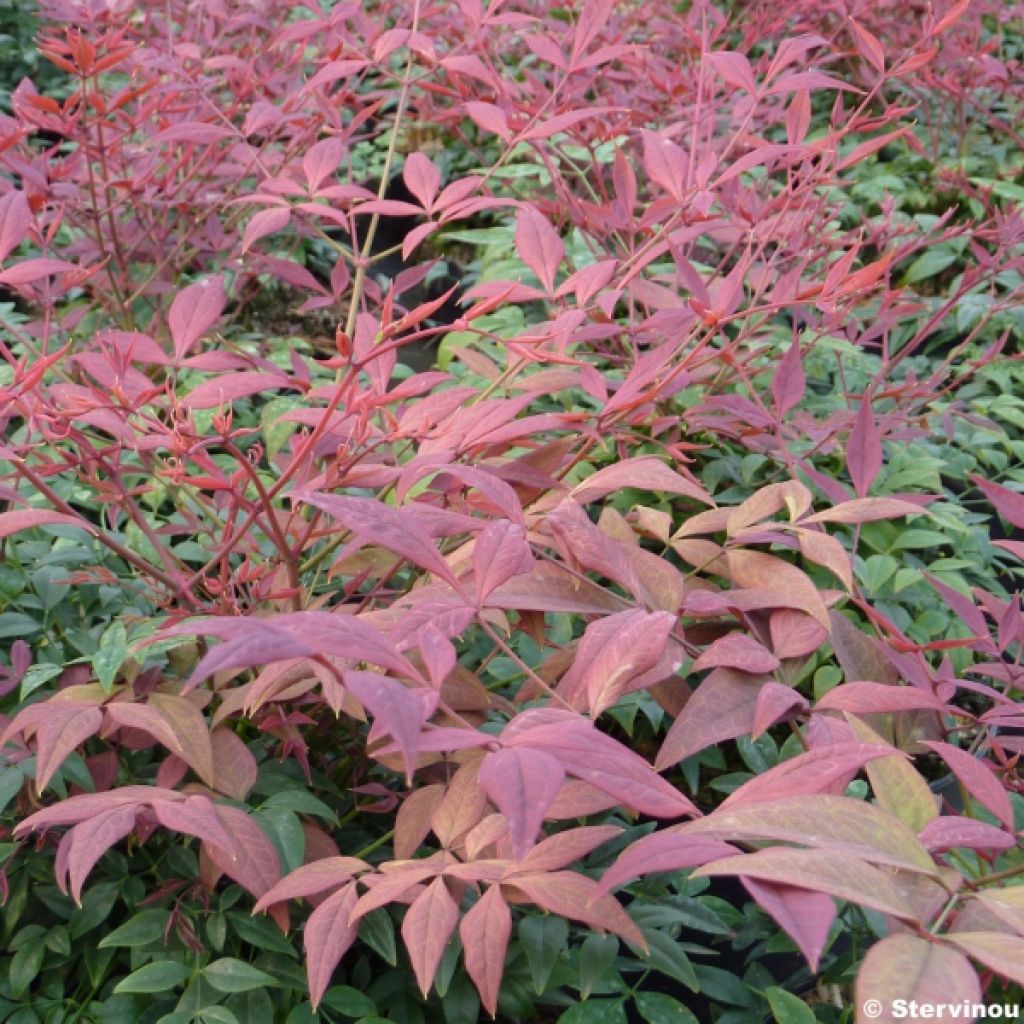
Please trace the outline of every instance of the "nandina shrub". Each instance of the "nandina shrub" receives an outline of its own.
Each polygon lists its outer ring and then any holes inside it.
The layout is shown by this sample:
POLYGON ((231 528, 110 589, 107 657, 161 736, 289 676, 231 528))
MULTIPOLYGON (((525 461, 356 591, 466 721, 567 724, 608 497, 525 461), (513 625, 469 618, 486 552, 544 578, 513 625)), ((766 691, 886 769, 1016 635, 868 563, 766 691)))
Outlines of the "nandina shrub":
MULTIPOLYGON (((90 903, 86 879, 102 860, 137 913, 102 944, 137 949, 130 961, 91 957, 74 996, 78 1018, 94 1013, 115 986, 127 1014, 141 1014, 144 994, 187 985, 148 1011, 169 1021, 284 1017, 295 981, 280 937, 301 923, 310 1014, 375 1012, 332 978, 367 987, 381 961, 397 964, 396 920, 408 969, 375 991, 393 1017, 419 1019, 407 990, 440 994, 448 1021, 534 1013, 517 977, 603 996, 594 1012, 680 1013, 626 983, 595 989, 618 955, 696 990, 715 977, 636 893, 629 903, 611 893, 641 875, 695 869, 692 878, 733 875, 817 971, 838 929, 838 901, 864 907, 875 943, 857 973, 856 1004, 868 998, 960 1001, 1022 981, 1018 875, 1020 603, 991 581, 937 571, 921 579, 967 630, 901 617, 862 582, 870 550, 910 550, 948 510, 929 489, 890 472, 903 446, 930 438, 945 393, 994 363, 1006 338, 993 330, 1019 299, 1020 217, 989 201, 973 221, 910 222, 888 209, 851 224, 842 184, 886 147, 915 146, 910 104, 890 97, 927 73, 967 5, 916 18, 897 57, 855 17, 841 51, 818 35, 749 37, 710 5, 481 6, 221 5, 50 4, 40 50, 71 78, 68 99, 54 100, 23 84, 3 125, 0 282, 17 296, 3 343, 4 501, 0 532, 14 565, 50 560, 32 608, 57 625, 45 643, 31 617, 8 661, 3 790, 19 818, 7 851, 22 909, 43 863, 61 891, 46 894, 69 939, 19 930, 10 995, 21 999, 44 963, 117 903, 117 884, 90 903), (334 338, 253 338, 246 308, 264 290, 338 325, 334 338), (456 324, 433 321, 445 298, 409 299, 454 243, 471 247, 470 283, 456 324), (941 246, 959 246, 960 280, 924 311, 908 268, 941 246), (922 378, 915 358, 965 296, 984 294, 989 305, 922 378), (392 218, 417 218, 397 248, 406 268, 384 277, 378 235, 392 218), (544 968, 568 941, 562 917, 583 926, 578 980, 544 968), (402 349, 440 338, 444 371, 408 374, 402 349), (809 366, 836 358, 836 383, 824 408, 809 366), (962 799, 937 802, 925 776, 955 777, 962 799), (842 343, 874 360, 863 379, 841 359, 842 343), (246 1010, 231 999, 274 986, 285 990, 246 1010), (271 952, 247 964, 237 940, 271 952), (260 932, 239 906, 280 928, 260 932), (316 277, 310 253, 335 260, 316 277), (409 200, 388 191, 399 173, 409 200)), ((1024 523, 1019 492, 979 477, 983 493, 1010 524, 1024 523)), ((774 989, 748 1011, 799 1012, 774 989)), ((61 1003, 60 962, 40 995, 61 1003)))

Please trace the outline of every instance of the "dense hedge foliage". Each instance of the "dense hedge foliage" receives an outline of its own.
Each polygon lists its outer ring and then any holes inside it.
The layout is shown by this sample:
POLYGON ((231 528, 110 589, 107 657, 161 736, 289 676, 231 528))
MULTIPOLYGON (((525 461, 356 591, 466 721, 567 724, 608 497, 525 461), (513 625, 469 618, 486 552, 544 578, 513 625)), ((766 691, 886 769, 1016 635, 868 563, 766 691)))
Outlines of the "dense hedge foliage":
POLYGON ((36 60, 0 117, 0 640, 2 872, 0 1019, 12 1024, 377 1021, 788 1024, 892 1020, 894 1000, 964 1004, 1019 1001, 1024 980, 1021 572, 1024 518, 1022 10, 1003 1, 786 0, 780 3, 406 2, 43 0, 36 60))

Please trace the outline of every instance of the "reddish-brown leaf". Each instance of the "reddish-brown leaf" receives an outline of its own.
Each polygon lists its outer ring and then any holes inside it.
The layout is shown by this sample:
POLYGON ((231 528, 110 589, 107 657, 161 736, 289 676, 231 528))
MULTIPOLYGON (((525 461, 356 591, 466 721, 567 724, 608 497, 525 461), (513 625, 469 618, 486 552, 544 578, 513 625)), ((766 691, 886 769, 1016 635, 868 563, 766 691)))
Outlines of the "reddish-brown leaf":
POLYGON ((486 754, 479 771, 479 780, 490 799, 506 819, 516 859, 523 859, 534 843, 542 823, 564 780, 564 771, 558 759, 545 751, 522 748, 507 748, 486 754))
POLYGON ((742 879, 744 886, 755 900, 793 940, 804 955, 812 972, 816 972, 820 957, 836 914, 836 907, 832 897, 827 894, 793 886, 761 881, 747 877, 742 879))
POLYGON ((20 509, 0 514, 0 540, 17 532, 39 526, 50 525, 61 525, 76 526, 94 532, 95 528, 91 523, 66 514, 46 509, 20 509))
POLYGON ((458 906, 450 893, 443 877, 438 877, 411 903, 403 921, 401 933, 420 989, 425 999, 431 986, 446 945, 457 924, 459 916, 458 906))
POLYGON ((460 928, 466 970, 477 989, 483 1006, 492 1017, 496 1016, 497 1003, 511 929, 511 914, 498 885, 490 887, 463 917, 460 928))
POLYGON ((316 1009, 329 985, 334 971, 341 959, 355 941, 358 931, 357 925, 349 921, 357 898, 356 883, 350 882, 318 906, 310 916, 303 930, 303 940, 306 957, 306 966, 311 1005, 316 1009))
POLYGON ((176 295, 171 304, 168 319, 176 357, 179 361, 185 357, 193 347, 215 324, 224 310, 227 299, 222 278, 218 277, 204 279, 186 287, 176 295))

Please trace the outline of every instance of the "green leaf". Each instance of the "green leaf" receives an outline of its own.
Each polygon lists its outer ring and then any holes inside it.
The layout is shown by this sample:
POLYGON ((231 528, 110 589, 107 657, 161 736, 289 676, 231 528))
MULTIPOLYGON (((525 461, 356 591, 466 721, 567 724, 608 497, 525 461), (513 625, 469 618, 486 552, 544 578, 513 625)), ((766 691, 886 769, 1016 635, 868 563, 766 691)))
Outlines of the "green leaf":
POLYGON ((568 923, 562 918, 550 915, 530 915, 522 920, 519 927, 519 938, 525 952, 535 990, 538 995, 543 993, 554 966, 567 943, 569 932, 568 923))
POLYGON ((908 269, 905 278, 907 285, 935 276, 958 260, 958 254, 945 248, 936 247, 926 251, 914 261, 908 269))
POLYGON ((275 985, 275 980, 273 976, 262 971, 239 959, 227 957, 213 962, 202 970, 202 975, 208 983, 220 992, 229 993, 243 992, 275 985))
POLYGON ((814 1013, 806 1003, 795 995, 777 987, 772 987, 765 990, 764 994, 768 1001, 777 1024, 815 1024, 816 1018, 814 1013))
POLYGON ((580 993, 581 999, 587 1000, 594 989, 610 971, 618 953, 619 942, 616 936, 591 934, 584 941, 579 952, 580 993))
POLYGON ((576 1004, 564 1012, 558 1019, 558 1024, 626 1024, 627 1019, 624 1010, 624 999, 604 999, 600 1000, 590 999, 576 1004))
POLYGON ((269 807, 265 806, 254 812, 253 816, 263 827, 276 848, 281 859, 283 872, 289 873, 298 869, 303 863, 305 843, 305 836, 299 819, 295 813, 283 807, 269 807))
POLYGON ((337 985, 327 990, 323 998, 323 1004, 330 1009, 347 1017, 358 1018, 377 1014, 377 1007, 373 1000, 357 989, 347 985, 337 985))
MULTIPOLYGON (((19 767, 9 766, 0 771, 0 812, 2 812, 21 789, 24 781, 24 777, 19 767)), ((4 847, 10 846, 13 850, 0 852, 0 856, 4 859, 13 851, 14 844, 0 844, 4 847)))
POLYGON ((391 966, 397 966, 397 951, 394 924, 388 912, 382 908, 370 912, 361 919, 358 930, 359 938, 369 946, 391 966))
POLYGON ((128 947, 145 946, 162 938, 165 932, 170 916, 169 911, 162 909, 147 909, 137 914, 127 922, 115 929, 98 942, 98 948, 104 948, 122 946, 128 947))
POLYGON ((28 668, 20 684, 19 696, 23 702, 28 696, 57 676, 63 671, 62 666, 42 663, 32 665, 28 668))
POLYGON ((126 627, 119 621, 114 621, 105 631, 100 639, 98 649, 91 659, 92 667, 103 690, 108 693, 112 690, 114 681, 121 667, 128 655, 128 643, 126 627))
POLYGON ((681 945, 669 935, 661 931, 649 930, 644 933, 649 949, 647 960, 652 968, 678 981, 695 992, 700 990, 698 979, 693 966, 681 945))
POLYGON ((697 1018, 682 1003, 670 996, 655 992, 637 992, 634 997, 640 1016, 649 1024, 699 1024, 697 1018))
POLYGON ((228 913, 227 920, 236 934, 244 941, 258 949, 282 954, 296 959, 298 955, 297 951, 270 919, 264 916, 252 917, 232 911, 228 913))
POLYGON ((200 1011, 199 1017, 203 1024, 239 1024, 238 1018, 231 1010, 224 1006, 213 1006, 207 1007, 200 1011))
POLYGON ((9 971, 10 986, 12 997, 19 998, 23 995, 40 971, 45 957, 46 951, 44 942, 40 937, 18 949, 10 960, 9 971))
POLYGON ((142 994, 163 993, 178 986, 192 974, 191 968, 176 961, 164 960, 148 964, 135 971, 116 985, 113 991, 117 993, 137 993, 142 994))

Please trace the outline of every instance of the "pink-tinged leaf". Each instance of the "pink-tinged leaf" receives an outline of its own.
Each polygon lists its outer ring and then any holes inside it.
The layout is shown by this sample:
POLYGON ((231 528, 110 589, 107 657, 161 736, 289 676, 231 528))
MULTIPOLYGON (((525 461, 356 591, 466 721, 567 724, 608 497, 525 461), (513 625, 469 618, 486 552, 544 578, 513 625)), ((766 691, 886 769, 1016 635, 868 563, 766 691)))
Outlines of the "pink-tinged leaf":
POLYGON ((815 651, 826 641, 828 634, 820 624, 808 614, 792 609, 785 608, 772 612, 769 622, 772 647, 776 656, 781 659, 807 656, 815 651))
POLYGON ((700 683, 667 733, 656 761, 656 768, 661 771, 710 746, 750 733, 753 728, 758 693, 761 687, 772 679, 767 676, 752 676, 729 668, 720 668, 714 670, 700 683))
POLYGON ((235 853, 236 841, 227 831, 212 801, 205 796, 194 794, 181 801, 168 801, 154 800, 151 806, 156 817, 163 827, 185 834, 194 836, 206 843, 217 847, 229 857, 235 853))
POLYGON ((478 991, 484 1008, 493 1018, 497 1011, 497 1003, 511 929, 511 913, 498 885, 494 885, 488 889, 465 915, 459 925, 466 970, 478 991))
POLYGON ((20 838, 29 832, 54 827, 78 824, 110 809, 125 806, 139 807, 154 799, 185 800, 184 794, 171 790, 148 786, 126 786, 108 792, 79 794, 36 812, 16 825, 14 831, 15 836, 20 838))
POLYGON ((934 853, 939 853, 958 848, 978 850, 1006 850, 1015 846, 1015 839, 1013 835, 993 825, 958 815, 956 816, 939 816, 932 819, 918 834, 919 839, 925 847, 934 853))
POLYGON ((944 938, 955 945, 973 959, 1003 977, 1019 985, 1024 985, 1024 938, 1009 935, 999 932, 957 932, 948 933, 944 938))
POLYGON ((476 539, 473 556, 477 607, 483 607, 494 590, 515 576, 529 573, 536 564, 522 526, 505 521, 496 521, 489 524, 476 539))
POLYGON ((1007 791, 988 767, 988 762, 948 743, 926 740, 921 743, 942 757, 957 778, 973 797, 987 809, 1009 830, 1014 830, 1014 812, 1007 791))
POLYGON ((771 682, 764 685, 759 691, 755 708, 751 737, 756 740, 771 726, 793 716, 797 712, 803 711, 809 706, 808 701, 793 688, 780 683, 771 682))
POLYGON ((622 610, 627 604, 624 600, 586 579, 575 576, 556 563, 541 560, 530 573, 514 577, 494 590, 487 601, 487 607, 520 611, 561 612, 604 615, 622 610))
POLYGON ((687 178, 690 160, 684 150, 664 136, 653 132, 643 132, 643 164, 649 178, 675 199, 681 202, 687 188, 687 178))
POLYGON ((707 836, 732 842, 771 841, 790 842, 824 849, 834 856, 841 854, 926 875, 934 875, 937 869, 932 858, 909 828, 875 805, 842 796, 805 794, 796 796, 789 795, 771 802, 719 807, 713 814, 676 826, 676 833, 695 836, 707 836))
POLYGON ((12 189, 0 198, 0 264, 24 240, 32 224, 32 215, 27 198, 24 192, 12 189))
POLYGON ((336 171, 345 153, 345 144, 341 138, 333 137, 319 141, 308 149, 303 158, 302 164, 309 191, 313 192, 317 191, 325 180, 336 171))
POLYGON ((258 777, 258 768, 255 758, 243 741, 229 728, 217 728, 210 734, 212 748, 214 788, 228 796, 243 802, 256 782, 258 777))
POLYGON ((803 519, 802 523, 828 523, 855 524, 922 514, 927 510, 911 502, 893 498, 880 497, 878 498, 860 498, 842 503, 803 519))
POLYGON ((520 748, 510 748, 487 753, 480 767, 479 780, 489 798, 503 815, 507 821, 516 860, 522 860, 533 845, 548 810, 561 788, 564 778, 563 766, 554 756, 543 751, 520 748))
POLYGON ((474 101, 468 101, 463 106, 465 112, 477 126, 485 131, 495 134, 504 141, 508 141, 512 136, 506 114, 501 108, 489 103, 474 101))
POLYGON ((439 191, 441 179, 440 171, 432 161, 424 154, 419 151, 406 156, 403 172, 403 179, 411 194, 417 198, 425 210, 430 210, 439 191))
POLYGON ((697 658, 692 667, 693 673, 708 669, 726 667, 749 673, 761 674, 773 672, 780 666, 779 659, 756 640, 747 633, 735 632, 717 639, 697 658))
POLYGON ((75 265, 62 260, 46 258, 35 258, 17 264, 7 270, 0 273, 0 284, 9 285, 16 287, 31 284, 43 278, 79 269, 75 265))
MULTIPOLYGON (((753 525, 774 515, 785 508, 792 523, 808 510, 812 503, 812 496, 809 490, 796 479, 780 483, 767 485, 761 488, 740 505, 728 511, 725 525, 729 538, 736 537, 753 525)), ((702 515, 706 516, 696 528, 703 532, 715 532, 714 513, 726 510, 715 510, 702 515)), ((695 527, 687 522, 675 536, 681 536, 695 531, 695 527)))
POLYGON ((316 860, 291 872, 267 890, 256 902, 253 912, 261 912, 277 903, 293 899, 304 899, 346 885, 356 873, 369 870, 369 864, 354 857, 335 856, 316 860))
POLYGON ((43 713, 37 723, 36 742, 36 789, 41 793, 68 756, 84 741, 99 731, 102 725, 103 715, 99 708, 94 705, 77 701, 59 701, 51 700, 41 709, 43 713))
POLYGON ((351 882, 319 905, 310 916, 303 930, 303 936, 310 1001, 314 1009, 318 1006, 330 982, 335 969, 344 955, 356 940, 359 928, 349 920, 357 898, 356 882, 351 882))
POLYGON ((515 240, 519 254, 525 263, 534 273, 547 293, 553 294, 555 275, 564 255, 564 244, 548 220, 534 207, 528 206, 521 209, 516 219, 515 240))
POLYGON ((194 346, 217 322, 224 310, 227 299, 222 278, 214 277, 202 280, 188 286, 176 295, 169 310, 168 321, 174 345, 175 356, 180 362, 194 346))
POLYGON ((247 252, 255 242, 262 238, 276 233, 287 227, 290 222, 291 216, 290 208, 286 206, 278 206, 261 210, 254 214, 247 223, 243 237, 242 246, 242 253, 247 252))
POLYGON ((39 526, 52 525, 63 525, 80 527, 91 532, 95 532, 95 527, 87 521, 78 519, 74 516, 45 509, 20 509, 0 514, 0 540, 17 532, 39 526))
POLYGON ((878 73, 884 73, 885 67, 885 49, 880 40, 852 17, 848 20, 859 51, 878 73))
POLYGON ((782 94, 802 90, 833 89, 837 90, 859 92, 860 90, 841 80, 817 71, 805 71, 788 74, 778 79, 768 90, 769 94, 782 94))
POLYGON ((826 894, 792 886, 760 881, 750 878, 742 878, 743 884, 758 905, 772 917, 801 950, 812 972, 816 972, 832 924, 836 917, 837 909, 832 897, 826 894))
POLYGON ((444 878, 438 877, 411 903, 403 921, 401 932, 422 995, 426 999, 448 940, 455 929, 459 916, 458 906, 449 891, 444 878))
POLYGON ((239 371, 222 374, 206 380, 195 387, 183 400, 185 405, 192 409, 207 409, 229 404, 238 399, 271 390, 295 387, 293 383, 282 374, 260 371, 239 371))
POLYGON ((717 840, 681 835, 673 828, 646 836, 631 844, 605 872, 600 882, 599 891, 607 892, 644 875, 663 872, 673 872, 695 867, 737 853, 737 848, 717 840))
POLYGON ((574 872, 562 871, 547 873, 535 872, 513 875, 506 880, 508 884, 523 892, 534 904, 551 913, 581 922, 599 931, 615 934, 633 946, 646 951, 647 945, 642 933, 616 899, 601 891, 596 881, 574 872))
POLYGON ((119 726, 139 729, 145 731, 191 767, 207 785, 214 787, 213 756, 209 733, 205 720, 197 707, 185 698, 169 694, 151 694, 148 704, 118 702, 109 704, 106 709, 110 719, 119 726))
POLYGON ((592 107, 585 109, 565 112, 551 117, 526 129, 520 136, 520 141, 547 139, 583 121, 612 111, 617 108, 601 107, 592 107))
POLYGON ((67 861, 70 881, 70 893, 76 904, 81 905, 81 889, 86 877, 96 863, 109 849, 132 831, 135 826, 136 807, 126 806, 107 810, 76 826, 66 838, 68 845, 67 861))
MULTIPOLYGON (((974 899, 987 911, 1009 926, 1017 935, 1024 935, 1024 886, 1012 885, 1008 887, 991 888, 975 895, 974 899)), ((967 927, 956 931, 964 931, 985 930, 967 927)), ((960 923, 959 914, 956 923, 960 923)))
POLYGON ((616 462, 590 475, 570 492, 570 496, 578 502, 584 504, 597 500, 613 492, 626 488, 631 488, 682 495, 709 505, 713 504, 712 499, 700 484, 689 480, 672 469, 655 456, 640 456, 616 462))
POLYGON ((301 501, 321 509, 359 537, 363 543, 378 545, 402 556, 421 568, 433 573, 460 591, 460 586, 429 535, 408 506, 393 507, 375 499, 332 494, 308 493, 296 497, 301 501))
POLYGON ((837 686, 827 692, 815 705, 815 711, 833 710, 850 712, 854 714, 889 713, 923 709, 945 711, 948 706, 933 695, 914 686, 893 686, 867 681, 856 681, 837 686))
POLYGON ((227 831, 236 840, 231 854, 225 853, 219 846, 204 844, 203 848, 211 861, 223 872, 258 899, 272 887, 281 877, 280 862, 276 849, 265 832, 256 821, 243 811, 227 805, 216 805, 216 811, 227 831))
POLYGON ((551 871, 563 869, 590 853, 600 845, 620 834, 622 830, 616 826, 582 826, 550 836, 540 841, 528 854, 521 865, 524 870, 539 871, 551 871))
POLYGON ((857 974, 854 1001, 858 1008, 856 1020, 857 1024, 879 1021, 890 1024, 909 1018, 894 1011, 894 1003, 925 1005, 931 1009, 930 1019, 946 1022, 969 1019, 974 1014, 962 1015, 963 1004, 978 1004, 982 1002, 981 988, 977 974, 963 954, 947 945, 912 934, 888 935, 870 947, 857 974), (879 1014, 864 1011, 865 1006, 880 1008, 879 1014), (951 1006, 953 1013, 944 1011, 951 1006))
POLYGON ((784 797, 795 797, 804 794, 821 794, 842 795, 850 782, 867 763, 879 758, 893 756, 893 749, 885 746, 862 743, 846 743, 833 745, 797 755, 754 777, 730 794, 720 806, 724 808, 771 802, 784 797))
POLYGON ((578 645, 573 664, 559 684, 558 691, 568 702, 579 709, 588 708, 594 718, 613 705, 624 695, 636 689, 631 684, 659 662, 676 621, 675 616, 665 612, 648 613, 641 609, 634 609, 596 620, 588 625, 578 645))
POLYGON ((412 890, 428 879, 438 876, 444 869, 445 865, 435 860, 415 860, 402 863, 386 874, 365 876, 362 880, 371 888, 362 895, 354 906, 352 912, 352 921, 354 922, 376 909, 401 900, 412 890))
POLYGON ((1001 516, 1013 525, 1019 528, 1024 528, 1024 494, 993 482, 988 481, 977 475, 972 475, 971 479, 983 492, 1001 516))
POLYGON ((801 529, 796 531, 801 553, 804 558, 828 569, 844 586, 849 591, 853 589, 853 577, 851 557, 841 543, 834 537, 826 533, 813 530, 801 529))
POLYGON ((731 51, 717 51, 708 53, 705 58, 719 75, 728 83, 752 95, 758 91, 757 83, 750 63, 746 56, 740 53, 731 51))
POLYGON ((402 802, 398 810, 395 821, 395 836, 393 844, 396 859, 403 860, 411 858, 416 852, 430 831, 430 822, 446 789, 442 784, 436 783, 413 790, 402 802))
POLYGON ((504 745, 544 750, 557 758, 567 773, 607 793, 636 811, 656 817, 671 817, 699 813, 691 801, 658 775, 645 760, 611 737, 598 731, 590 721, 569 711, 557 715, 556 709, 544 709, 550 712, 543 723, 532 727, 526 724, 537 719, 529 711, 517 716, 500 737, 504 745))
POLYGON ((801 401, 806 389, 806 380, 803 368, 801 351, 799 343, 795 342, 790 345, 785 355, 779 363, 773 376, 771 386, 777 417, 781 418, 801 401))
POLYGON ((798 606, 812 616, 826 629, 830 628, 828 609, 818 588, 804 572, 782 559, 761 551, 742 549, 733 549, 726 552, 725 558, 730 577, 738 587, 775 593, 786 598, 786 606, 798 606))
POLYGON ((391 736, 401 752, 407 778, 410 784, 416 763, 420 734, 432 708, 423 698, 426 697, 436 704, 436 695, 410 689, 396 680, 370 672, 348 671, 344 675, 345 686, 374 716, 374 728, 371 732, 371 740, 379 730, 391 736))
POLYGON ((881 467, 883 458, 882 441, 875 422, 870 396, 865 395, 861 403, 848 439, 847 452, 847 466, 857 497, 862 498, 867 494, 881 467))
POLYGON ((711 877, 731 875, 812 890, 855 903, 907 921, 915 921, 917 915, 890 877, 874 866, 851 855, 838 855, 836 851, 813 849, 769 848, 750 854, 730 857, 701 866, 694 871, 694 877, 711 877))

